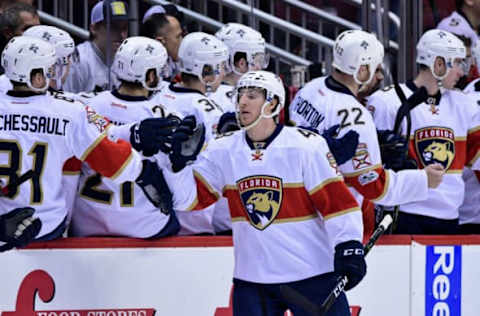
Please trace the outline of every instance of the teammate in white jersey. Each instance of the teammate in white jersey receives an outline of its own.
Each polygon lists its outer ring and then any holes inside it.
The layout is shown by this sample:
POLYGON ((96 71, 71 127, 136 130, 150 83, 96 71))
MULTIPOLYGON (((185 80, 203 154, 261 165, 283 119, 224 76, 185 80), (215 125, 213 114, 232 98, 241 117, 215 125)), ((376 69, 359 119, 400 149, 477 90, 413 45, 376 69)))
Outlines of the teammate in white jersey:
MULTIPOLYGON (((459 232, 465 234, 472 234, 480 232, 480 171, 476 170, 472 170, 470 166, 465 166, 462 174, 462 178, 465 184, 465 195, 462 204, 459 208, 459 232)), ((480 78, 471 82, 463 91, 466 93, 471 95, 476 101, 476 105, 480 107, 480 78)))
MULTIPOLYGON (((207 92, 215 91, 223 80, 228 59, 228 50, 224 43, 212 35, 200 32, 189 33, 182 41, 179 50, 181 83, 171 83, 168 87, 164 87, 159 93, 153 96, 156 103, 163 105, 168 111, 178 112, 184 116, 194 115, 197 122, 205 124, 207 141, 216 136, 217 124, 223 112, 222 108, 207 96, 207 92)), ((230 230, 230 220, 226 200, 222 199, 216 205, 212 205, 208 211, 198 213, 178 214, 182 228, 179 234, 192 234, 222 232, 230 230)))
POLYGON ((216 37, 226 44, 229 51, 229 61, 227 65, 227 73, 222 83, 215 92, 212 93, 208 96, 223 108, 224 112, 235 112, 235 104, 232 98, 234 88, 240 76, 248 71, 252 71, 264 69, 268 66, 269 60, 269 56, 266 52, 265 45, 265 40, 259 32, 245 25, 237 23, 228 23, 215 33, 216 37))
MULTIPOLYGON (((408 135, 409 143, 409 156, 415 159, 419 169, 426 168, 435 163, 441 163, 446 172, 439 187, 428 191, 428 198, 423 201, 415 201, 401 204, 396 232, 411 234, 456 234, 459 215, 458 209, 464 198, 464 183, 461 175, 465 165, 470 166, 477 171, 480 167, 479 151, 480 147, 480 113, 475 99, 461 91, 453 89, 458 80, 467 70, 464 61, 466 54, 464 44, 451 33, 443 30, 431 30, 422 35, 417 45, 417 62, 421 71, 413 81, 408 81, 400 86, 407 98, 420 87, 425 86, 429 96, 426 102, 420 104, 410 111, 412 135, 408 135)), ((369 105, 375 109, 374 119, 378 129, 385 130, 393 129, 396 114, 401 102, 395 91, 387 88, 372 95, 369 100, 369 105)), ((406 133, 405 122, 402 131, 406 133)))
POLYGON ((373 211, 370 201, 383 205, 391 206, 412 201, 423 200, 427 198, 429 188, 437 187, 441 181, 443 172, 438 165, 430 166, 426 171, 407 171, 395 172, 383 169, 376 130, 371 115, 356 98, 359 87, 363 84, 368 84, 375 74, 375 70, 382 61, 383 53, 383 47, 374 35, 358 30, 349 30, 339 35, 335 42, 333 50, 334 60, 332 65, 334 69, 331 75, 313 80, 300 90, 290 106, 290 119, 299 126, 308 126, 322 131, 338 124, 340 136, 351 130, 357 131, 360 136, 355 157, 338 166, 352 192, 364 209, 373 211))
POLYGON ((220 117, 223 112, 222 108, 205 95, 208 93, 217 89, 225 75, 225 69, 228 58, 228 49, 223 43, 212 35, 201 32, 195 32, 187 35, 180 44, 179 53, 181 68, 181 83, 171 83, 168 87, 164 87, 159 93, 153 96, 156 101, 164 106, 170 111, 178 112, 184 115, 194 115, 197 121, 205 124, 207 132, 207 140, 216 135, 216 125, 220 117))
MULTIPOLYGON (((84 165, 82 169, 79 191, 75 205, 70 232, 74 236, 124 236, 140 238, 157 238, 175 234, 179 229, 179 224, 174 212, 162 212, 147 199, 140 188, 131 182, 125 182, 119 185, 102 177, 88 166, 84 165)), ((88 105, 98 113, 106 117, 116 125, 122 125, 154 117, 166 117, 166 112, 163 107, 148 98, 150 91, 157 89, 161 80, 161 76, 167 63, 167 53, 162 44, 158 41, 144 37, 132 37, 126 39, 118 49, 113 64, 114 71, 120 82, 120 86, 118 90, 102 92, 88 101, 88 105)), ((165 131, 174 126, 168 126, 170 121, 165 120, 165 131)), ((164 174, 169 171, 165 169, 164 174)))
POLYGON ((2 53, 2 64, 14 88, 0 99, 0 166, 0 178, 6 182, 7 192, 0 199, 0 213, 5 219, 11 216, 10 210, 30 206, 37 210, 35 214, 41 222, 41 228, 35 240, 48 240, 60 237, 64 231, 67 212, 64 191, 62 185, 61 169, 65 161, 73 155, 98 172, 118 183, 137 180, 144 184, 155 180, 150 173, 157 173, 150 163, 144 162, 128 143, 123 141, 113 142, 106 137, 105 130, 107 121, 91 109, 73 101, 67 101, 45 93, 49 83, 48 74, 53 73, 56 58, 54 47, 46 42, 36 38, 24 36, 12 38, 2 53))
MULTIPOLYGON (((234 315, 282 315, 288 308, 296 315, 308 315, 305 311, 290 302, 286 302, 280 292, 279 284, 288 284, 319 305, 332 289, 339 274, 349 276, 348 290, 359 283, 366 273, 366 265, 363 255, 361 213, 357 203, 343 181, 335 161, 322 137, 307 130, 277 125, 275 118, 284 106, 285 95, 281 79, 268 71, 249 72, 240 78, 236 90, 238 103, 237 110, 243 130, 221 135, 209 142, 192 166, 188 166, 179 173, 190 173, 190 180, 184 182, 184 190, 191 190, 189 209, 203 209, 223 196, 228 199, 232 221, 235 258, 233 304, 234 315)), ((342 293, 329 315, 350 315, 346 296, 342 293)), ((182 156, 175 148, 170 157, 173 168, 178 168, 177 158, 182 156)))

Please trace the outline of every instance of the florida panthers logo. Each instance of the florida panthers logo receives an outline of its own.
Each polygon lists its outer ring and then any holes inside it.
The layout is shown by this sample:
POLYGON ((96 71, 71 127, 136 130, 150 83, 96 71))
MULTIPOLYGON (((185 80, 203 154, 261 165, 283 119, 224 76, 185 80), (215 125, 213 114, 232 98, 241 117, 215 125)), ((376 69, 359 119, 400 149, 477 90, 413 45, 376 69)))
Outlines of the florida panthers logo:
POLYGON ((415 143, 418 157, 424 166, 434 163, 441 163, 446 170, 451 166, 455 156, 455 137, 452 129, 440 127, 428 127, 415 131, 415 143))
POLYGON ((241 199, 250 222, 254 227, 260 230, 263 230, 271 224, 277 216, 281 207, 283 194, 282 185, 282 181, 280 178, 269 176, 252 176, 237 181, 237 185, 241 199))

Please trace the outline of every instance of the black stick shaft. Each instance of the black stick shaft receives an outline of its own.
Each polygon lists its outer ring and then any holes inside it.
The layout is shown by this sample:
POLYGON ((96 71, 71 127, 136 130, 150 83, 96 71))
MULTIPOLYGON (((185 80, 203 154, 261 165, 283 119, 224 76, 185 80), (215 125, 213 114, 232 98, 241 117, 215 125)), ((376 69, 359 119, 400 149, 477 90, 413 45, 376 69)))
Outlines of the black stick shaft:
MULTIPOLYGON (((337 284, 329 295, 325 300, 321 306, 319 316, 323 316, 331 307, 335 301, 341 294, 344 290, 345 286, 348 282, 348 278, 344 275, 338 282, 337 284)), ((387 214, 382 221, 379 226, 374 232, 364 247, 364 252, 366 256, 372 248, 381 235, 385 232, 388 227, 392 222, 392 218, 391 215, 387 214)))

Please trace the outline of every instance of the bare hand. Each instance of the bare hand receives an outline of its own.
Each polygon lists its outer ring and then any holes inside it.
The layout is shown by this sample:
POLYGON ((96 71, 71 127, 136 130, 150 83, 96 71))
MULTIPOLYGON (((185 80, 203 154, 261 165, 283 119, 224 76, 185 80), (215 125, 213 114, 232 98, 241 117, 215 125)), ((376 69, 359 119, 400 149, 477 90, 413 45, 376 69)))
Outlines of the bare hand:
POLYGON ((445 170, 441 164, 436 163, 434 164, 428 165, 428 166, 424 168, 427 174, 428 182, 428 187, 431 188, 437 188, 440 184, 442 181, 443 176, 445 172, 445 170))

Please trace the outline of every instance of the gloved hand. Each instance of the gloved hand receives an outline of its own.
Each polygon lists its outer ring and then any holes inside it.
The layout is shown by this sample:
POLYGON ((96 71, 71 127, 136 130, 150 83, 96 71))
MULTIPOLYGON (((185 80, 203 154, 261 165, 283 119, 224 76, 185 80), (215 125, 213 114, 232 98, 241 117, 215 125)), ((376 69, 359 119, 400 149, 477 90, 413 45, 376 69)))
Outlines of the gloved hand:
POLYGON ((222 134, 233 131, 236 131, 240 129, 236 118, 236 114, 233 112, 225 112, 220 118, 217 127, 217 133, 222 134))
POLYGON ((395 171, 407 169, 417 169, 416 161, 408 157, 408 140, 401 136, 396 134, 390 130, 377 130, 377 134, 380 147, 382 161, 386 169, 391 169, 395 171))
POLYGON ((144 156, 151 156, 159 152, 159 150, 165 153, 169 153, 171 148, 171 135, 180 122, 179 118, 175 116, 169 116, 166 118, 152 118, 146 119, 132 126, 130 130, 130 142, 133 148, 138 151, 143 153, 144 156))
POLYGON ((367 269, 366 264, 364 257, 364 246, 358 241, 353 240, 345 242, 339 244, 335 247, 334 268, 335 272, 342 276, 346 275, 348 279, 348 282, 345 287, 345 291, 349 290, 356 286, 363 278, 366 274, 367 269))
POLYGON ((322 135, 326 140, 329 148, 336 161, 339 166, 354 157, 359 141, 359 134, 352 130, 348 131, 343 137, 339 138, 334 138, 337 136, 338 132, 339 125, 337 124, 324 131, 322 135))
POLYGON ((205 139, 205 128, 203 124, 197 126, 195 116, 186 116, 181 122, 172 135, 172 149, 169 156, 172 164, 172 171, 177 172, 184 168, 188 164, 194 161, 204 145, 205 139))
POLYGON ((162 172, 154 162, 147 160, 143 160, 143 166, 142 171, 138 178, 134 182, 139 185, 142 190, 146 196, 155 207, 159 208, 161 212, 168 215, 173 209, 173 196, 167 184, 162 172))
POLYGON ((17 208, 7 213, 0 216, 0 241, 6 242, 7 244, 1 247, 0 251, 5 251, 15 247, 19 248, 24 247, 33 241, 40 231, 42 226, 40 219, 32 217, 35 211, 32 207, 26 207, 22 208, 17 208))

